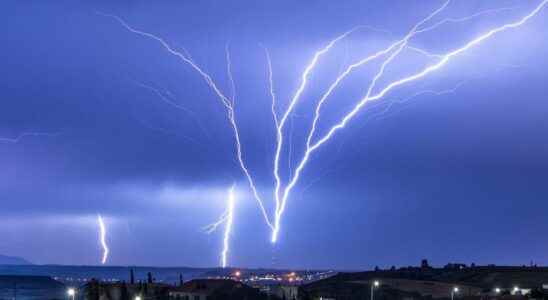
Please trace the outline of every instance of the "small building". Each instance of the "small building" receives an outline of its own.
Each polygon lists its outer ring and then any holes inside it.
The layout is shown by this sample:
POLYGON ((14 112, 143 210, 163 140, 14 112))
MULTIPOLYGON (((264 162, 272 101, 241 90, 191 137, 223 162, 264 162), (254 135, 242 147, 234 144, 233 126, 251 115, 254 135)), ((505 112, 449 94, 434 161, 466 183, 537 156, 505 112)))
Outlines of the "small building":
POLYGON ((444 269, 449 270, 459 270, 466 269, 467 267, 467 265, 463 263, 449 263, 444 266, 444 269))
POLYGON ((511 295, 523 296, 528 295, 531 293, 531 289, 529 288, 515 288, 511 289, 511 295))
POLYGON ((142 282, 133 284, 124 282, 117 282, 113 283, 107 282, 100 282, 96 280, 92 280, 82 287, 78 293, 78 299, 91 300, 132 300, 138 297, 144 300, 153 299, 163 299, 167 297, 170 289, 169 285, 158 283, 144 283, 142 282))
POLYGON ((289 300, 297 300, 298 298, 298 293, 299 287, 294 285, 274 285, 270 287, 270 293, 280 298, 280 299, 289 300))

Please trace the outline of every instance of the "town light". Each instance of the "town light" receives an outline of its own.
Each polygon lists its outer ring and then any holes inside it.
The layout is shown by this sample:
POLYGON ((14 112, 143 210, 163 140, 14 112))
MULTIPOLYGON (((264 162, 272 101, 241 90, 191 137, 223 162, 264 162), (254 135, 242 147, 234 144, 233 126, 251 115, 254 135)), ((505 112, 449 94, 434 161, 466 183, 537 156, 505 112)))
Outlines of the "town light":
POLYGON ((238 277, 242 274, 241 273, 240 271, 236 271, 235 274, 236 277, 238 277))
POLYGON ((459 288, 458 287, 454 287, 452 290, 451 295, 451 300, 455 299, 454 298, 454 295, 459 292, 459 288))
POLYGON ((69 288, 67 291, 68 296, 72 298, 72 300, 74 300, 75 299, 76 291, 74 288, 69 288))
POLYGON ((380 283, 378 280, 377 280, 373 281, 373 282, 371 286, 371 298, 369 299, 373 300, 374 296, 374 289, 377 287, 379 287, 380 283))

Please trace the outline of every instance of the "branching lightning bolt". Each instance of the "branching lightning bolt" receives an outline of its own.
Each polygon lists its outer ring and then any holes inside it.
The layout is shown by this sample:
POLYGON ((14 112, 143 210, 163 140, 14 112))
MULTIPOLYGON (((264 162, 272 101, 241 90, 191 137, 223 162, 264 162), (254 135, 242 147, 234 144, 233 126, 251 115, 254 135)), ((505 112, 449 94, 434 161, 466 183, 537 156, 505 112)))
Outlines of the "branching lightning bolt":
POLYGON ((157 95, 161 100, 169 105, 193 115, 196 113, 180 104, 177 103, 171 99, 167 96, 166 97, 167 92, 163 92, 158 89, 154 87, 141 82, 135 81, 133 82, 138 86, 148 90, 157 95))
POLYGON ((106 231, 107 231, 105 223, 101 215, 97 215, 97 220, 99 228, 99 240, 101 245, 103 249, 102 259, 101 260, 101 264, 106 264, 109 254, 109 249, 106 240, 106 231))
POLYGON ((266 47, 263 47, 265 54, 265 56, 267 61, 268 73, 269 91, 271 98, 271 111, 276 128, 280 127, 279 126, 279 123, 277 114, 276 109, 276 94, 274 88, 273 78, 272 63, 269 51, 266 47))
POLYGON ((421 33, 433 30, 447 23, 457 23, 464 22, 483 15, 495 13, 504 11, 508 11, 516 9, 518 7, 505 7, 501 8, 489 9, 478 12, 469 16, 458 18, 447 18, 438 22, 431 26, 422 29, 417 31, 417 33, 421 33))
MULTIPOLYGON (((409 40, 420 26, 432 18, 446 7, 451 1, 446 1, 444 5, 417 24, 412 29, 403 39, 394 43, 386 49, 378 52, 348 67, 335 81, 329 88, 327 92, 323 95, 318 104, 315 111, 315 115, 311 129, 307 138, 306 149, 304 156, 294 173, 288 184, 284 189, 281 199, 279 197, 279 188, 280 190, 279 176, 276 175, 277 181, 275 194, 276 200, 276 208, 274 222, 274 228, 272 231, 271 242, 274 243, 277 241, 280 225, 281 217, 285 209, 286 203, 290 192, 297 182, 301 172, 308 160, 311 150, 311 141, 316 129, 317 122, 318 122, 322 105, 329 96, 344 78, 350 74, 352 70, 369 62, 383 55, 388 53, 393 49, 399 46, 392 56, 393 57, 398 54, 407 44, 409 40)), ((305 83, 300 86, 304 89, 308 75, 314 65, 312 63, 305 70, 303 74, 303 81, 305 83)), ((303 90, 299 89, 285 114, 288 115, 293 108, 294 104, 303 90)), ((279 154, 277 151, 275 159, 275 165, 274 172, 277 173, 277 167, 279 159, 279 154)), ((381 71, 392 60, 388 58, 381 68, 381 71)), ((383 74, 380 72, 373 81, 374 83, 383 74)), ((281 148, 282 144, 281 139, 278 140, 278 148, 281 148)), ((319 53, 325 53, 325 49, 330 50, 326 47, 318 52, 319 53)), ((314 64, 317 62, 317 53, 313 60, 314 64)), ((278 133, 281 134, 281 128, 283 124, 281 122, 278 133)), ((333 47, 333 40, 327 47, 333 47)), ((372 83, 369 93, 374 85, 372 83)))
MULTIPOLYGON (((278 102, 274 91, 270 53, 265 49, 268 66, 268 78, 271 101, 271 109, 276 131, 275 150, 273 160, 273 176, 275 180, 273 195, 275 207, 273 219, 269 218, 252 178, 243 160, 239 133, 234 114, 234 103, 235 93, 234 82, 231 72, 230 54, 226 46, 227 71, 232 90, 232 98, 225 96, 207 73, 206 73, 185 54, 174 49, 162 39, 152 34, 134 29, 117 16, 101 14, 115 19, 130 32, 149 38, 158 42, 170 53, 177 57, 197 71, 217 96, 226 109, 234 135, 238 161, 265 219, 271 230, 271 242, 276 243, 280 230, 281 221, 290 194, 297 183, 312 154, 331 139, 336 133, 346 127, 364 107, 367 103, 381 99, 396 88, 422 79, 447 65, 451 60, 498 34, 521 26, 538 14, 547 6, 548 0, 543 0, 530 12, 517 21, 498 26, 469 41, 460 47, 443 54, 437 54, 410 45, 410 41, 419 34, 431 31, 445 24, 463 22, 487 14, 515 9, 511 8, 489 9, 463 18, 447 18, 432 24, 434 18, 450 4, 449 0, 412 27, 410 31, 400 39, 393 42, 385 48, 367 56, 350 65, 336 77, 319 99, 315 106, 314 117, 307 135, 304 152, 293 171, 290 165, 290 174, 285 185, 280 175, 280 159, 284 144, 285 125, 300 101, 308 85, 310 76, 323 56, 327 54, 340 41, 357 29, 351 30, 331 40, 326 46, 315 52, 312 58, 305 67, 296 90, 290 99, 287 108, 278 116, 278 102), (381 60, 380 65, 368 85, 364 96, 355 103, 352 109, 322 135, 316 136, 322 108, 327 100, 345 79, 357 69, 377 60, 381 60), (407 49, 417 52, 435 61, 413 74, 387 83, 383 86, 378 86, 380 79, 384 77, 386 68, 398 58, 407 49)), ((226 252, 228 252, 228 240, 233 216, 229 208, 219 221, 207 227, 212 231, 225 222, 225 247, 223 253, 223 266, 226 266, 226 252)), ((424 91, 435 93, 453 92, 454 89, 440 92, 424 91)), ((233 199, 232 192, 229 192, 229 199, 233 199)), ((233 204, 233 200, 229 200, 229 207, 233 204)))
MULTIPOLYGON (((199 73, 206 83, 216 95, 227 111, 227 116, 233 131, 236 149, 236 154, 239 165, 245 176, 252 191, 253 195, 257 202, 267 225, 271 228, 273 228, 265 208, 263 201, 258 192, 253 179, 244 161, 241 146, 239 130, 235 117, 234 105, 233 100, 224 95, 210 75, 209 75, 195 63, 193 62, 189 56, 175 49, 168 43, 164 39, 153 34, 135 29, 127 24, 126 22, 119 17, 114 15, 97 12, 97 14, 114 19, 120 23, 124 28, 133 33, 156 41, 167 51, 178 58, 199 73)), ((226 49, 227 56, 228 72, 231 73, 230 68, 230 59, 228 47, 226 49)), ((232 74, 228 76, 232 79, 232 74)), ((232 83, 234 81, 230 79, 232 83)))
MULTIPOLYGON (((326 142, 338 131, 344 128, 356 115, 363 107, 368 102, 380 99, 395 88, 404 84, 418 80, 443 67, 453 58, 465 52, 484 41, 497 34, 520 26, 539 13, 547 4, 548 0, 544 0, 531 12, 516 22, 503 25, 495 28, 483 34, 467 43, 463 46, 441 56, 438 62, 425 68, 421 71, 410 76, 391 82, 378 93, 373 95, 372 92, 375 87, 378 80, 384 73, 386 66, 398 56, 407 43, 416 33, 419 26, 425 22, 424 20, 414 27, 412 31, 403 40, 399 42, 400 46, 384 61, 379 71, 373 79, 368 89, 366 96, 360 100, 350 112, 338 123, 329 129, 328 132, 312 145, 307 145, 305 152, 301 161, 298 165, 292 178, 289 184, 285 187, 280 206, 276 211, 274 226, 271 239, 273 243, 277 241, 279 230, 280 219, 284 211, 289 194, 297 182, 301 172, 307 163, 311 154, 326 142)), ((427 19, 434 15, 447 5, 449 1, 430 16, 427 19)))
POLYGON ((461 81, 452 88, 438 91, 434 90, 424 90, 416 93, 406 98, 389 101, 387 106, 379 112, 371 116, 371 119, 381 119, 386 118, 388 114, 392 108, 395 104, 405 104, 413 99, 423 95, 429 94, 437 96, 440 96, 448 94, 454 94, 460 88, 465 84, 468 83, 468 80, 464 81, 461 81))
POLYGON ((235 200, 236 202, 234 191, 236 185, 232 185, 228 192, 228 213, 226 217, 226 221, 224 233, 223 244, 223 249, 221 257, 221 266, 226 269, 227 266, 227 257, 229 250, 229 241, 232 229, 234 214, 235 200))
POLYGON ((210 234, 216 231, 218 227, 225 223, 227 220, 229 216, 229 209, 227 206, 227 208, 223 213, 219 219, 215 222, 204 227, 203 228, 204 231, 208 234, 210 234))
MULTIPOLYGON (((276 182, 274 191, 275 207, 275 217, 274 226, 271 230, 277 234, 279 225, 275 225, 280 221, 276 221, 278 213, 281 208, 280 196, 281 180, 279 173, 279 164, 281 152, 283 145, 283 131, 285 123, 299 100, 307 85, 310 74, 315 67, 322 56, 327 53, 339 41, 343 39, 356 30, 358 28, 354 28, 330 41, 325 47, 315 53, 312 59, 301 76, 301 82, 288 107, 276 127, 276 149, 274 159, 274 165, 273 174, 276 182)), ((276 242, 274 238, 272 242, 276 242)))
POLYGON ((234 213, 236 200, 235 191, 235 184, 233 184, 227 192, 227 205, 226 209, 221 216, 217 221, 204 227, 207 234, 210 234, 217 230, 221 225, 225 225, 224 229, 223 242, 223 248, 221 252, 221 264, 222 268, 226 268, 228 259, 227 259, 230 247, 230 236, 232 232, 233 223, 235 212, 234 213))

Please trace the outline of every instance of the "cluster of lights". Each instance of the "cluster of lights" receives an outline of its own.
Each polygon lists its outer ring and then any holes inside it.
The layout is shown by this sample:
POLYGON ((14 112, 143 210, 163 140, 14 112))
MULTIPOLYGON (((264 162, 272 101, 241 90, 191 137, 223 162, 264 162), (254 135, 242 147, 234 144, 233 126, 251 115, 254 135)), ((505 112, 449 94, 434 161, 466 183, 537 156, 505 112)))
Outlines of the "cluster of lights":
MULTIPOLYGON (((499 287, 495 287, 493 290, 494 293, 498 295, 502 293, 503 290, 499 287)), ((520 292, 521 290, 519 286, 514 286, 512 290, 514 294, 520 292)), ((454 287, 452 293, 455 294, 459 292, 459 288, 458 287, 454 287)))
POLYGON ((52 278, 58 281, 69 282, 75 282, 73 281, 80 282, 87 282, 90 280, 87 278, 82 278, 64 277, 65 278, 56 276, 52 278))
POLYGON ((229 279, 256 284, 266 284, 274 282, 283 283, 300 283, 313 281, 328 278, 336 273, 332 271, 324 272, 308 272, 301 274, 294 272, 290 272, 286 274, 272 274, 268 273, 260 275, 253 274, 245 275, 240 272, 242 271, 236 271, 228 276, 221 276, 207 277, 210 279, 229 279))
MULTIPOLYGON (((54 276, 53 279, 64 282, 88 282, 91 280, 88 278, 82 278, 66 277, 62 277, 54 276)), ((104 282, 109 282, 113 283, 120 282, 120 279, 116 278, 102 278, 97 280, 104 282)))
MULTIPOLYGON (((374 289, 379 287, 380 285, 380 281, 376 280, 375 279, 372 283, 371 288, 371 299, 373 299, 374 293, 374 289)), ((451 293, 451 299, 454 299, 454 296, 460 292, 460 288, 457 286, 456 286, 452 288, 451 293)), ((499 287, 495 287, 493 290, 497 295, 501 293, 502 291, 503 290, 499 287)), ((519 292, 520 290, 519 286, 514 286, 513 289, 513 293, 515 294, 519 292)))

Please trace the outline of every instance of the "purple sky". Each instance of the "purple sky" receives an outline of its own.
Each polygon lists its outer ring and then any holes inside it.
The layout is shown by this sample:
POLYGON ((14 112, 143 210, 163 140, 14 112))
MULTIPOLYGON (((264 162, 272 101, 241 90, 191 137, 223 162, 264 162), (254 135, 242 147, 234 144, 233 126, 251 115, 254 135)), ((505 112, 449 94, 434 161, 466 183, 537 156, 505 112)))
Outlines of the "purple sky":
MULTIPOLYGON (((28 132, 51 133, 24 137, 16 143, 0 142, 0 254, 23 256, 34 263, 99 264, 101 256, 96 215, 103 214, 109 229, 110 265, 217 266, 223 237, 220 231, 207 236, 201 229, 223 214, 226 190, 236 181, 239 197, 231 242, 230 265, 243 266, 360 269, 374 266, 415 265, 424 257, 439 265, 450 261, 481 264, 548 264, 547 212, 548 133, 547 36, 547 9, 522 27, 494 37, 423 80, 399 88, 365 110, 313 156, 289 200, 278 245, 269 244, 269 233, 235 158, 233 137, 222 105, 198 75, 151 40, 131 34, 112 19, 96 15, 96 11, 118 15, 135 27, 162 36, 179 49, 183 48, 229 93, 224 48, 229 43, 237 92, 237 117, 240 125, 244 155, 271 212, 273 179, 271 170, 275 138, 268 91, 267 66, 261 44, 270 50, 279 105, 285 108, 299 83, 300 75, 316 50, 338 35, 358 25, 373 26, 387 31, 360 30, 337 45, 314 72, 285 134, 292 136, 292 168, 304 149, 303 143, 317 100, 344 67, 400 38, 418 21, 440 6, 443 1, 271 1, 120 1, 5 1, 0 6, 1 81, 0 138, 13 138, 28 132), (167 91, 174 101, 190 111, 176 110, 140 84, 167 91), (425 90, 443 91, 457 87, 455 92, 442 95, 424 94, 402 104, 398 101, 425 90)), ((443 54, 497 25, 517 20, 533 9, 541 1, 467 1, 453 2, 432 24, 445 18, 460 18, 488 9, 510 7, 460 23, 448 24, 410 41, 412 46, 443 54)), ((349 77, 326 104, 319 131, 323 134, 364 95, 377 62, 349 77)), ((409 74, 434 61, 409 50, 389 68, 380 85, 409 74)), ((282 176, 287 179, 289 162, 284 153, 282 176)))

